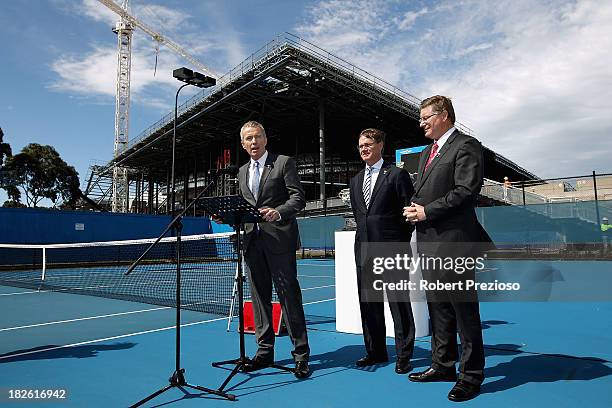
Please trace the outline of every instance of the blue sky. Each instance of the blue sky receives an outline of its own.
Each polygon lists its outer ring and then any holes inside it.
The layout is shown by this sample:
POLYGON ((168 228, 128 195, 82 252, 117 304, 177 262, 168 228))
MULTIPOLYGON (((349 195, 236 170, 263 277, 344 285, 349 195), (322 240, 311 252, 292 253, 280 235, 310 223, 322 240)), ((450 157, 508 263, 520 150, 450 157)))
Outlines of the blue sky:
MULTIPOLYGON (((368 1, 270 1, 131 0, 132 13, 153 28, 172 39, 219 73, 224 73, 277 35, 288 30, 422 98, 438 93, 452 96, 459 121, 471 128, 483 143, 544 178, 612 171, 612 24, 612 2, 586 1, 368 1)), ((116 38, 110 28, 118 18, 95 0, 22 0, 0 2, 0 124, 15 153, 30 142, 54 145, 66 161, 76 167, 83 180, 92 161, 109 161, 113 150, 116 38)), ((188 64, 166 49, 160 49, 157 76, 153 76, 155 45, 143 32, 134 32, 130 134, 132 139, 171 110, 177 83, 171 76, 171 69, 188 64)))

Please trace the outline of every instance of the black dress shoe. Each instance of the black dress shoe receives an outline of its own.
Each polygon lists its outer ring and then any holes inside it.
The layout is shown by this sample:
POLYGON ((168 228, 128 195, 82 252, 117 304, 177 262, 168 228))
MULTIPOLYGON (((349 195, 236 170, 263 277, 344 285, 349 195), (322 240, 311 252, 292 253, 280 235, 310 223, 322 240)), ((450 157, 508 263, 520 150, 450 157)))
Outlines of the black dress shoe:
POLYGON ((294 373, 295 377, 299 379, 303 379, 309 377, 311 373, 310 369, 309 368, 308 361, 297 361, 295 365, 294 373))
POLYGON ((244 363, 242 371, 245 372, 251 372, 262 369, 268 367, 273 364, 273 361, 264 359, 262 358, 256 357, 244 363))
POLYGON ((417 382, 451 382, 457 380, 456 373, 452 372, 447 374, 436 370, 430 367, 426 370, 422 372, 413 373, 408 376, 410 381, 417 382))
POLYGON ((409 361, 408 360, 398 359, 396 362, 395 368, 395 372, 398 374, 405 374, 409 372, 412 368, 409 361))
POLYGON ((459 380, 451 390, 448 395, 448 399, 455 402, 460 402, 469 400, 475 398, 480 392, 480 385, 472 384, 463 380, 459 380))
POLYGON ((388 357, 378 357, 378 358, 368 355, 364 357, 363 357, 356 361, 356 366, 359 367, 365 367, 374 365, 386 362, 388 361, 388 357))

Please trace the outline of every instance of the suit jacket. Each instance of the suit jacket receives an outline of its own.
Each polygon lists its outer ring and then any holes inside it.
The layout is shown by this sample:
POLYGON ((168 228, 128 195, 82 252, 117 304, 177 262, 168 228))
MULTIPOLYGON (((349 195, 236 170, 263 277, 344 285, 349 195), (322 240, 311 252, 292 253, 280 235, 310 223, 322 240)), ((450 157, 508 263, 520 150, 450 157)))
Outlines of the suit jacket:
POLYGON ((350 200, 357 226, 356 235, 356 245, 361 242, 409 242, 414 227, 403 218, 402 213, 403 207, 410 204, 410 199, 415 192, 409 175, 406 171, 384 162, 372 191, 369 208, 366 207, 363 195, 363 183, 365 175, 365 168, 350 180, 350 200))
POLYGON ((425 207, 426 220, 416 224, 418 242, 491 242, 490 238, 477 219, 475 211, 477 200, 483 181, 483 157, 481 144, 474 138, 463 134, 456 130, 450 136, 425 171, 425 165, 433 145, 428 146, 423 152, 420 159, 414 197, 412 201, 425 207))
POLYGON ((281 221, 259 223, 259 232, 256 231, 252 223, 244 225, 246 233, 244 243, 245 252, 256 233, 259 242, 271 253, 280 253, 296 251, 300 246, 299 232, 296 217, 299 212, 305 208, 305 194, 298 175, 295 160, 287 156, 269 153, 263 169, 259 186, 259 193, 256 201, 250 190, 248 183, 250 160, 239 169, 239 193, 250 203, 258 208, 267 207, 275 208, 281 215, 281 221))

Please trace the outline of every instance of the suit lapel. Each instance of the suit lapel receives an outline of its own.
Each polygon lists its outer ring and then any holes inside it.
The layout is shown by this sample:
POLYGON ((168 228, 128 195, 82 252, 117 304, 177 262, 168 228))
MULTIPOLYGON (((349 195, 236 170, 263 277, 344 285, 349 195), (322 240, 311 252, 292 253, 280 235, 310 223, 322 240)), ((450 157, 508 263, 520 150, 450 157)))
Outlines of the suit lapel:
POLYGON ((247 201, 253 205, 255 205, 255 199, 252 193, 248 184, 249 172, 251 161, 249 160, 242 168, 242 174, 240 177, 240 188, 243 196, 247 201))
POLYGON ((428 172, 432 171, 432 170, 440 161, 446 154, 450 149, 451 145, 453 142, 457 131, 454 131, 449 137, 446 142, 438 152, 432 161, 427 171, 428 172))
POLYGON ((363 169, 357 174, 356 179, 356 183, 355 188, 357 189, 356 194, 356 202, 360 205, 361 209, 365 212, 367 211, 364 198, 363 191, 363 185, 365 174, 365 170, 363 169))
POLYGON ((417 174, 416 186, 414 187, 418 190, 418 189, 421 184, 421 183, 423 176, 424 168, 428 157, 432 148, 432 145, 429 145, 428 147, 424 149, 420 157, 418 169, 417 174))
MULTIPOLYGON (((417 191, 419 190, 440 161, 449 150, 458 132, 456 129, 449 137, 433 159, 426 171, 423 164, 423 171, 419 173, 419 181, 417 191)), ((431 149, 433 145, 430 145, 427 151, 425 162, 425 164, 429 156, 431 149)))
POLYGON ((265 187, 266 182, 274 165, 277 156, 271 153, 268 153, 261 177, 259 188, 259 193, 257 199, 258 202, 261 197, 265 187))
POLYGON ((383 163, 382 167, 381 168, 377 177, 376 183, 373 188, 370 200, 370 208, 372 207, 372 203, 374 202, 375 197, 386 177, 389 171, 388 166, 389 168, 389 163, 383 163))

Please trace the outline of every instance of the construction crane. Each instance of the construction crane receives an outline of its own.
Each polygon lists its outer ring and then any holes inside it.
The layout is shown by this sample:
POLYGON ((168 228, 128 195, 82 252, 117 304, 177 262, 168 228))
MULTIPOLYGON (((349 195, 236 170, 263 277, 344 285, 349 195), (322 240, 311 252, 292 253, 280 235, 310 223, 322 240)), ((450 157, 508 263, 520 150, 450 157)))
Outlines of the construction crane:
MULTIPOLYGON (((118 55, 116 92, 114 158, 118 157, 122 150, 127 146, 128 140, 130 93, 131 56, 132 33, 136 27, 143 31, 159 44, 164 45, 188 61, 202 73, 215 78, 219 77, 216 73, 196 59, 176 43, 155 31, 128 13, 129 0, 123 0, 121 6, 112 0, 97 0, 112 11, 119 15, 120 19, 113 28, 113 32, 117 34, 118 42, 118 55)), ((113 212, 129 212, 129 186, 128 173, 126 168, 114 165, 113 176, 111 207, 113 212)))

